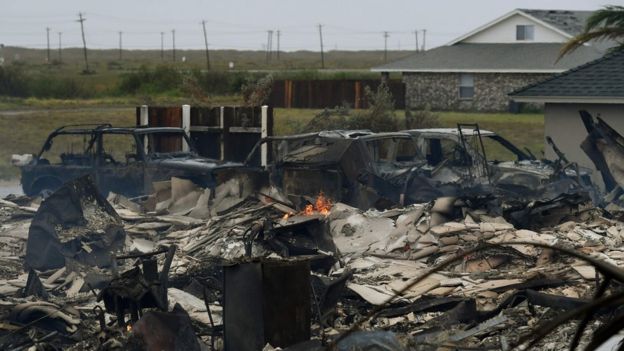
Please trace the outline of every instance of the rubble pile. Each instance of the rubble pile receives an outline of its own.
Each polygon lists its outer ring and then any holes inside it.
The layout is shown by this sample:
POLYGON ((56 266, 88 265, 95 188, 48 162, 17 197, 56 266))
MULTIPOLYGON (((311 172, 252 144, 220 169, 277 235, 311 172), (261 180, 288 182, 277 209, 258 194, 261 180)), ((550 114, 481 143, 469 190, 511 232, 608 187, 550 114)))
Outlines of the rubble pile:
MULTIPOLYGON (((507 349, 531 339, 539 329, 562 314, 581 308, 602 294, 615 295, 619 288, 618 278, 591 261, 561 252, 569 249, 608 265, 617 273, 624 260, 624 224, 598 209, 577 212, 565 222, 535 230, 520 229, 465 198, 445 197, 428 203, 377 211, 365 211, 326 199, 308 199, 310 206, 298 210, 274 189, 238 191, 245 186, 232 181, 200 200, 207 190, 181 186, 184 182, 172 178, 170 190, 176 188, 176 196, 162 196, 149 211, 144 208, 146 202, 111 195, 107 203, 89 184, 87 177, 68 184, 44 201, 13 197, 0 201, 0 344, 3 349, 137 349, 198 350, 205 346, 220 349, 228 348, 227 336, 252 332, 235 328, 255 321, 250 311, 234 308, 244 302, 264 306, 253 331, 263 330, 256 345, 285 346, 309 339, 304 349, 321 349, 335 342, 338 349, 373 344, 384 345, 381 350, 419 350, 476 348, 507 349), (289 313, 271 314, 270 310, 289 311, 295 306, 308 312, 306 320, 285 321, 289 313), (255 295, 254 279, 260 279, 263 291, 277 291, 268 295, 255 295), (46 236, 33 243, 34 238, 43 231, 46 236), (73 217, 54 222, 61 215, 73 217), (283 323, 277 332, 272 325, 283 323)), ((539 349, 557 350, 569 347, 579 321, 565 323, 536 344, 539 349)), ((596 308, 578 343, 586 346, 615 309, 596 308)))
POLYGON ((375 135, 365 131, 336 131, 270 139, 283 159, 261 173, 245 167, 203 183, 180 174, 152 182, 148 196, 136 191, 103 195, 89 176, 78 178, 45 195, 45 199, 10 196, 0 201, 0 348, 4 350, 322 350, 504 350, 534 348, 542 350, 581 349, 594 350, 621 342, 624 298, 624 239, 622 171, 619 162, 624 152, 624 138, 599 119, 581 113, 589 136, 582 146, 600 171, 608 194, 604 197, 585 172, 566 158, 550 140, 560 160, 544 163, 512 147, 519 160, 511 165, 487 160, 482 143, 467 149, 464 133, 474 131, 472 137, 499 138, 496 134, 478 129, 433 129, 375 135), (410 143, 417 137, 430 143, 422 161, 400 153, 402 142, 410 143), (461 146, 454 161, 438 159, 442 151, 435 140, 450 140, 461 146), (396 159, 379 159, 373 149, 383 150, 396 150, 396 159))

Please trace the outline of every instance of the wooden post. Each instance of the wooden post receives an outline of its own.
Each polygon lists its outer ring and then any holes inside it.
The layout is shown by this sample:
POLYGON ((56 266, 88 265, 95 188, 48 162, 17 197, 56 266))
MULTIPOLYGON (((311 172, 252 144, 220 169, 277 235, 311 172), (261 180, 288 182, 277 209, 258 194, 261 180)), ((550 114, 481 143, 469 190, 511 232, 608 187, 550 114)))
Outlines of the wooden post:
POLYGON ((289 86, 289 82, 286 78, 284 81, 284 106, 285 108, 289 108, 290 107, 289 86))
MULTIPOLYGON (((149 126, 149 109, 148 105, 142 105, 140 108, 140 126, 145 126, 145 127, 149 126)), ((145 154, 147 154, 149 149, 148 146, 148 138, 144 135, 143 141, 145 154)))
MULTIPOLYGON (((182 106, 182 127, 184 130, 186 135, 190 138, 191 118, 191 106, 187 104, 186 104, 182 106)), ((184 152, 188 152, 190 148, 189 144, 185 141, 183 141, 182 146, 184 152)))
MULTIPOLYGON (((266 138, 268 135, 268 106, 264 104, 261 108, 261 138, 266 138)), ((266 168, 268 161, 268 145, 265 143, 261 143, 261 166, 266 168)))
POLYGON ((360 107, 361 93, 361 82, 359 81, 355 81, 355 96, 354 107, 355 109, 359 109, 361 106, 360 107))

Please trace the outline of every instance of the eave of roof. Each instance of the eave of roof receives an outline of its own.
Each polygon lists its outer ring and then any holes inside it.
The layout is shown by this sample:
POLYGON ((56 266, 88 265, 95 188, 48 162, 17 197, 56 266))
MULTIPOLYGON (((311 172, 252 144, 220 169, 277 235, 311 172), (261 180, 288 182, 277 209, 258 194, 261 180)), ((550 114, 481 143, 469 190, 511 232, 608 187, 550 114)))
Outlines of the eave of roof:
POLYGON ((602 56, 602 52, 590 46, 583 46, 571 54, 557 61, 562 43, 463 43, 450 46, 442 46, 424 52, 418 53, 397 61, 371 68, 372 72, 469 72, 500 73, 559 73, 602 56))
POLYGON ((420 72, 425 73, 493 73, 550 73, 554 74, 564 72, 564 69, 449 69, 394 69, 372 68, 371 71, 374 72, 388 72, 392 73, 395 72, 416 73, 420 72))
POLYGON ((572 103, 617 104, 624 104, 624 96, 512 96, 512 99, 517 102, 524 102, 547 103, 572 103))
POLYGON ((588 103, 622 103, 624 99, 624 51, 616 51, 600 58, 586 63, 544 80, 523 87, 508 94, 513 100, 520 102, 550 102, 573 103, 579 102, 588 103))

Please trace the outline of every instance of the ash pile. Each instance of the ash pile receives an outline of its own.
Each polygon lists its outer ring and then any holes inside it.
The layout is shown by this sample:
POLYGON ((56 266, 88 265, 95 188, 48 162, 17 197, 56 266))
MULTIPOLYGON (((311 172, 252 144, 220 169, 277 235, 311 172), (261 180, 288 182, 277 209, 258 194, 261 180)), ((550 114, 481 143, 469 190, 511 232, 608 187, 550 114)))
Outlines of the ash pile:
POLYGON ((295 196, 274 182, 260 184, 246 175, 225 180, 213 188, 203 188, 184 178, 154 183, 152 195, 130 199, 114 193, 103 197, 88 176, 66 184, 44 200, 12 196, 0 201, 0 348, 7 350, 324 350, 510 350, 531 347, 542 350, 595 349, 620 342, 624 273, 624 228, 617 156, 622 154, 620 139, 599 122, 591 125, 590 142, 603 158, 603 176, 611 174, 610 194, 598 198, 584 185, 566 182, 548 197, 522 199, 497 190, 466 191, 439 194, 426 191, 429 201, 406 201, 385 178, 373 177, 363 183, 367 203, 386 204, 375 208, 343 202, 330 192, 295 196))

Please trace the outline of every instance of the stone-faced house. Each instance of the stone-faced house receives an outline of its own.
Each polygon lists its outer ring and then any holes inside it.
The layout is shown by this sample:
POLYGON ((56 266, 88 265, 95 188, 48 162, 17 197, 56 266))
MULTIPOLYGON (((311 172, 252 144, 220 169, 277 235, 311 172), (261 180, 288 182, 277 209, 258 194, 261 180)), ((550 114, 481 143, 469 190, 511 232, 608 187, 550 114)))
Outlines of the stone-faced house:
POLYGON ((563 43, 582 31, 585 22, 591 11, 541 10, 517 9, 454 40, 446 45, 412 55, 403 59, 372 68, 372 71, 384 74, 391 72, 401 72, 406 86, 406 105, 412 108, 421 108, 427 104, 436 110, 504 111, 510 109, 510 100, 507 94, 519 88, 546 78, 602 56, 605 48, 594 45, 586 45, 557 61, 558 54, 563 43))
MULTIPOLYGON (((529 85, 510 94, 511 99, 519 102, 538 103, 544 103, 545 136, 550 136, 561 151, 565 154, 567 159, 580 165, 594 170, 594 179, 600 186, 604 185, 593 163, 580 147, 587 134, 579 114, 579 110, 586 110, 595 117, 600 117, 620 134, 624 135, 624 51, 618 51, 535 84, 529 85)), ((545 146, 545 157, 554 160, 556 156, 551 147, 545 146)))

